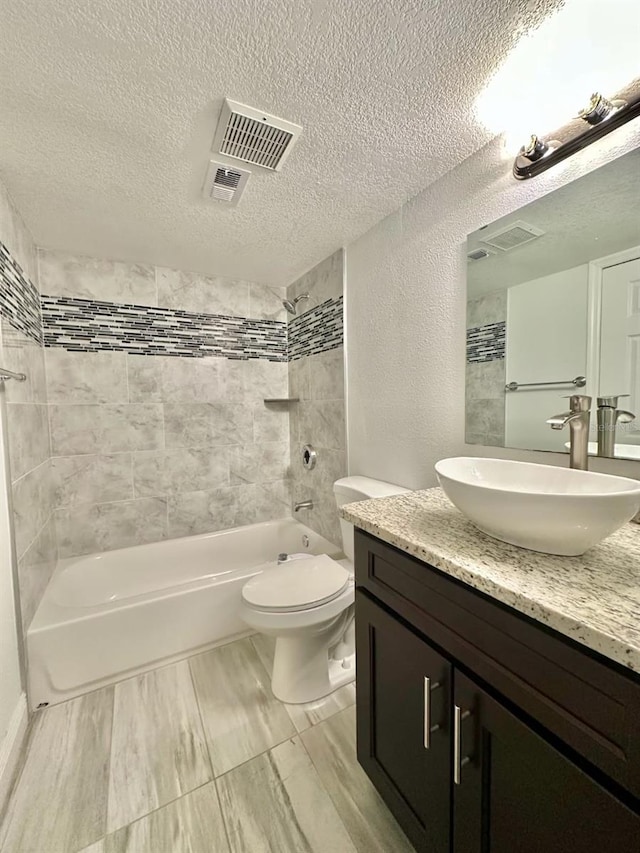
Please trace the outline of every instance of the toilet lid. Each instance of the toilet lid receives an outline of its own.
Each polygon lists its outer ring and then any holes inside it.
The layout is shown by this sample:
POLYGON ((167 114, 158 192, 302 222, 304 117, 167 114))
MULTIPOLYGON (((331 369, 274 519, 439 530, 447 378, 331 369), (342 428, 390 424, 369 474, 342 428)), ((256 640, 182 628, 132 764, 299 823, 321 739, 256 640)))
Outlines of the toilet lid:
POLYGON ((309 559, 293 561, 269 568, 246 583, 243 589, 243 599, 247 604, 263 610, 288 611, 304 609, 330 601, 340 595, 346 587, 351 576, 345 568, 326 555, 320 555, 309 559))

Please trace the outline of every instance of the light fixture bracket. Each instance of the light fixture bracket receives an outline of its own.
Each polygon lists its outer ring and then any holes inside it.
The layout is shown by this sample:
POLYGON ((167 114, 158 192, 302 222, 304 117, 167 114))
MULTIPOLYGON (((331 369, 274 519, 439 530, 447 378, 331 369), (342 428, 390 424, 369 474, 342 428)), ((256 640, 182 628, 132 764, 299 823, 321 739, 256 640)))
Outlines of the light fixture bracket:
POLYGON ((518 181, 533 178, 613 131, 624 124, 640 116, 640 91, 636 89, 635 95, 621 99, 607 99, 597 93, 593 95, 587 108, 581 111, 576 120, 544 139, 533 135, 530 141, 520 149, 513 166, 513 175, 518 181), (575 125, 576 121, 581 122, 576 129, 575 125), (562 141, 558 142, 558 136, 562 141))

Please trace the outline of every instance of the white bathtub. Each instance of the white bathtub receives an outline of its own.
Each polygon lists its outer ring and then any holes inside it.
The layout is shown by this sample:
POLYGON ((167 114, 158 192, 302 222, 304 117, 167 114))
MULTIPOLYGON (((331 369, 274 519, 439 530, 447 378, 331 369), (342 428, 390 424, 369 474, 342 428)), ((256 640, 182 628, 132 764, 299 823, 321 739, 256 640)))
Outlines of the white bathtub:
POLYGON ((294 519, 283 519, 224 531, 90 555, 60 561, 28 631, 29 695, 32 708, 65 700, 157 666, 218 645, 249 631, 238 615, 242 588, 247 579, 258 573, 281 552, 338 553, 337 547, 294 519))

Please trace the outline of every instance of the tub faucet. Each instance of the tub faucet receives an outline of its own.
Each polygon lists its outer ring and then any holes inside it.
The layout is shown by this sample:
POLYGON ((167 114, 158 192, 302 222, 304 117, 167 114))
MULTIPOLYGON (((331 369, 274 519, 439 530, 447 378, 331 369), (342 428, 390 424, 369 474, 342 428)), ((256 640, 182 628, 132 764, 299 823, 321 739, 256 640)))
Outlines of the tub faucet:
POLYGON ((307 500, 294 504, 294 512, 298 513, 297 512, 302 509, 313 509, 314 505, 312 500, 307 500))
POLYGON ((598 456, 607 457, 614 457, 615 451, 616 428, 618 423, 629 423, 635 419, 635 415, 628 411, 618 409, 618 401, 620 396, 628 397, 629 394, 597 398, 598 409, 597 414, 597 430, 598 456))
POLYGON ((590 421, 590 411, 592 398, 585 395, 572 395, 568 398, 570 402, 570 411, 553 416, 546 421, 552 429, 559 430, 568 424, 570 429, 570 468, 584 470, 588 470, 588 445, 590 421))

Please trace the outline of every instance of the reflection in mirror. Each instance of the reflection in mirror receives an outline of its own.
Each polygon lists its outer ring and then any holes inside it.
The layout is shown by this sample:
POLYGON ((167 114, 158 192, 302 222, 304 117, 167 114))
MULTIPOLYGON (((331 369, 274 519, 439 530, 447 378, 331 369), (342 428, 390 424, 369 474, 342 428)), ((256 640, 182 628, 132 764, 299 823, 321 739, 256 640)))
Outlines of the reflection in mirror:
POLYGON ((568 409, 567 395, 578 394, 592 396, 589 454, 640 459, 640 148, 468 236, 467 244, 466 443, 568 452, 568 431, 551 429, 546 419, 568 409))

